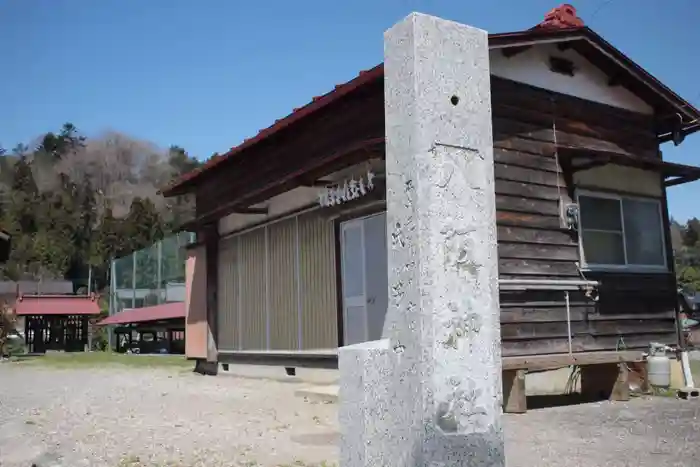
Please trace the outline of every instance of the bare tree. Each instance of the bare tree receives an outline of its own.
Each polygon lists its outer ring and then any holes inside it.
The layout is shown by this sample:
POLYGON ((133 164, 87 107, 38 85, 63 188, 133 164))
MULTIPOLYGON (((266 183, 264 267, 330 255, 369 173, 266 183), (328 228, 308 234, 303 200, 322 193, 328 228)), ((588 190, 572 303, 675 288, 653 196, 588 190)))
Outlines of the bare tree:
POLYGON ((117 132, 107 132, 97 138, 88 140, 85 146, 67 155, 58 163, 57 171, 66 175, 74 182, 78 184, 90 182, 98 197, 98 205, 103 206, 108 205, 112 207, 115 216, 120 217, 127 213, 132 200, 136 197, 151 199, 157 207, 162 207, 164 203, 162 198, 158 193, 158 187, 168 180, 172 171, 168 163, 166 151, 146 141, 138 140, 117 132))

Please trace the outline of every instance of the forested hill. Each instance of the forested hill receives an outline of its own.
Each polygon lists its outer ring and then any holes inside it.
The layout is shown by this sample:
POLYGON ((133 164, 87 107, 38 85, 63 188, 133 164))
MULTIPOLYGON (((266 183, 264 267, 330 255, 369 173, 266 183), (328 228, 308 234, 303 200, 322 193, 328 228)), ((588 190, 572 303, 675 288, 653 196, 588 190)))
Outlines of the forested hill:
MULTIPOLYGON (((86 285, 90 266, 98 289, 106 284, 109 258, 119 257, 148 246, 173 231, 192 214, 193 200, 178 198, 165 200, 157 191, 173 177, 196 168, 201 163, 176 145, 167 149, 115 132, 109 132, 88 139, 68 122, 57 132, 49 132, 30 142, 25 142, 8 151, 0 146, 0 227, 13 234, 11 260, 0 268, 0 280, 68 279, 79 285, 86 285)), ((683 224, 673 221, 671 227, 678 279, 682 285, 700 291, 700 220, 694 218, 683 224)))
POLYGON ((191 170, 201 164, 178 146, 163 149, 120 133, 108 132, 93 138, 85 138, 72 124, 65 124, 57 133, 50 132, 31 142, 24 142, 9 150, 0 147, 0 226, 12 234, 12 251, 10 261, 0 269, 0 280, 70 279, 77 284, 86 284, 89 266, 93 266, 93 275, 99 288, 105 284, 108 260, 112 257, 118 257, 150 245, 172 231, 192 214, 192 201, 187 199, 164 199, 157 191, 174 176, 191 170))
POLYGON ((680 285, 693 291, 700 292, 700 220, 693 218, 683 224, 672 220, 671 229, 672 240, 676 265, 676 272, 680 285))

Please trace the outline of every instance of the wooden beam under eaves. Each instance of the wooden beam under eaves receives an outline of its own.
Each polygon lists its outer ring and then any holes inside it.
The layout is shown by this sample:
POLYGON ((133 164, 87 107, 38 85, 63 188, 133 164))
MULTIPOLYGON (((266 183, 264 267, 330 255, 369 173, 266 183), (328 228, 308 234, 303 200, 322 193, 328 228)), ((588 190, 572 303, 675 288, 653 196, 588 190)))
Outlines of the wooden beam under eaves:
POLYGON ((302 186, 307 187, 326 187, 333 184, 335 182, 328 180, 321 179, 313 181, 302 183, 302 186))
POLYGON ((610 158, 602 158, 598 159, 590 160, 586 162, 578 164, 571 164, 569 169, 573 172, 577 172, 584 171, 609 164, 611 162, 610 158))
POLYGON ((621 80, 620 76, 617 74, 609 77, 608 82, 608 86, 613 87, 619 86, 621 84, 621 80))
POLYGON ((501 49, 501 51, 502 55, 507 58, 510 58, 519 54, 525 51, 531 47, 532 46, 528 45, 526 46, 505 47, 501 49))
POLYGON ((686 176, 679 176, 665 181, 664 184, 665 187, 670 187, 679 185, 695 181, 700 179, 700 175, 690 175, 686 176))
POLYGON ((268 213, 268 208, 264 207, 265 208, 255 208, 249 207, 247 208, 237 208, 232 212, 239 214, 263 215, 267 215, 268 213))

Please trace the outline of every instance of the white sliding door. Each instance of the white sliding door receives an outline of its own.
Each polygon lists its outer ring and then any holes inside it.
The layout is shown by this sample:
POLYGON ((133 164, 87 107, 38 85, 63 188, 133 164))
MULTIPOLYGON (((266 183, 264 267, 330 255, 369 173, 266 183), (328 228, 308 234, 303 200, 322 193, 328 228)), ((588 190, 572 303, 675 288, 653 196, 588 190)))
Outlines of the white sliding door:
POLYGON ((382 213, 372 216, 348 221, 341 224, 341 268, 343 299, 343 314, 344 346, 381 338, 388 300, 387 281, 386 214, 382 213))

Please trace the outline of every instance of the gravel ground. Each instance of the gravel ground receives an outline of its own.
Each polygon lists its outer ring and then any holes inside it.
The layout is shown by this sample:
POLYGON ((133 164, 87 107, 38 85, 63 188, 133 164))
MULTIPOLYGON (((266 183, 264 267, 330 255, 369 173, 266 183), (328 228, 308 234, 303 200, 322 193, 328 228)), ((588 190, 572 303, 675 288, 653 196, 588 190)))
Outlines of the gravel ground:
MULTIPOLYGON (((179 370, 150 370, 125 368, 59 370, 0 363, 0 467, 29 467, 34 461, 40 467, 58 466, 67 467, 92 466, 116 467, 159 466, 226 466, 337 465, 337 409, 335 405, 308 403, 292 394, 299 385, 275 380, 263 380, 230 376, 204 377, 179 370)), ((657 398, 621 403, 603 403, 535 410, 523 415, 506 415, 505 420, 508 467, 588 467, 619 466, 652 467, 697 465, 700 454, 700 403, 657 398)))

